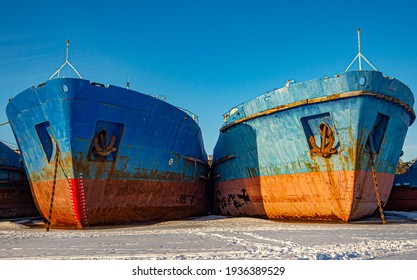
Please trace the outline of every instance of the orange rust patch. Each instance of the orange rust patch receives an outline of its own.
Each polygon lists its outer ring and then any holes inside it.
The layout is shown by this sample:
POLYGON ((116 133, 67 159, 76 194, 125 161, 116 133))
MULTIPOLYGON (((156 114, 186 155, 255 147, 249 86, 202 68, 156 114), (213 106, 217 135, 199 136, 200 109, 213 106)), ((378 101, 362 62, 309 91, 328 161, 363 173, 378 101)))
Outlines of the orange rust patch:
MULTIPOLYGON (((335 171, 331 172, 315 172, 274 176, 266 176, 220 182, 215 186, 215 205, 220 214, 236 216, 246 216, 261 217, 273 219, 289 219, 347 221, 360 218, 373 213, 377 208, 377 201, 371 172, 361 171, 335 171)), ((387 201, 394 175, 379 173, 377 176, 381 199, 387 201)))
MULTIPOLYGON (((112 224, 121 224, 184 218, 195 215, 203 215, 208 213, 208 202, 206 198, 205 182, 165 182, 130 180, 111 180, 83 179, 84 201, 80 201, 80 195, 75 195, 79 218, 75 215, 73 207, 74 203, 67 180, 57 180, 56 185, 52 218, 52 226, 76 227, 112 224)), ((52 182, 34 183, 35 196, 43 217, 48 217, 51 196, 52 182)))
MULTIPOLYGON (((57 226, 82 227, 77 216, 75 216, 72 205, 72 199, 69 184, 67 180, 61 180, 56 180, 55 192, 54 197, 52 210, 51 224, 57 226)), ((46 219, 48 219, 49 215, 51 200, 53 181, 45 181, 43 182, 38 182, 32 183, 32 189, 33 195, 38 207, 40 214, 46 219)))

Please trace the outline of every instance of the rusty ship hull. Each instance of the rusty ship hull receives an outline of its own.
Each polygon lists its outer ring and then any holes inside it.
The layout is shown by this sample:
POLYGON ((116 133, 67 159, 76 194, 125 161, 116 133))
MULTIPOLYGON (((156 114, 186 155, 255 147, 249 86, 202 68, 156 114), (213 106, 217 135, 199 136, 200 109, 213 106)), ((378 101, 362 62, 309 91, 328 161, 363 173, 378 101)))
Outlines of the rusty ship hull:
POLYGON ((394 179, 393 187, 387 202, 385 209, 389 211, 417 211, 417 162, 414 162, 405 173, 401 174, 397 174, 394 179))
POLYGON ((6 145, 0 142, 0 219, 12 219, 14 218, 40 216, 36 208, 25 172, 23 164, 19 155, 6 145))
POLYGON ((408 212, 413 211, 417 211, 417 186, 411 187, 413 186, 396 186, 394 185, 384 209, 388 211, 404 211, 408 212))
POLYGON ((407 86, 395 79, 389 78, 376 71, 349 71, 331 78, 318 79, 289 85, 267 93, 231 109, 225 116, 225 121, 220 130, 220 135, 214 150, 212 178, 214 183, 213 204, 218 214, 236 216, 249 216, 276 219, 347 221, 358 219, 371 214, 378 208, 378 193, 382 205, 386 202, 390 193, 397 164, 408 128, 416 118, 413 110, 414 96, 407 86))
POLYGON ((190 216, 207 214, 208 208, 206 193, 206 181, 208 173, 207 156, 204 149, 201 132, 196 120, 195 116, 164 101, 135 91, 113 86, 106 86, 80 79, 58 78, 28 89, 13 98, 5 109, 23 157, 35 201, 41 215, 51 222, 51 226, 80 228, 89 226, 122 224, 185 218, 190 216))

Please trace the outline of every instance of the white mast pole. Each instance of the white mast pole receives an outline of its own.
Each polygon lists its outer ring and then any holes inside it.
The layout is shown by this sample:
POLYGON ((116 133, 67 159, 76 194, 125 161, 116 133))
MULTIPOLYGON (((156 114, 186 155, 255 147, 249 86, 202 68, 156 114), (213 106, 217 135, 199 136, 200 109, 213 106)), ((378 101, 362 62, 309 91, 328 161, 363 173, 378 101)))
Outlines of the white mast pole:
POLYGON ((360 28, 357 29, 358 37, 358 54, 359 58, 358 56, 359 62, 359 68, 360 72, 362 70, 361 59, 362 55, 360 51, 360 28))
POLYGON ((68 62, 68 58, 69 54, 68 56, 69 48, 69 40, 66 40, 66 62, 68 62))
POLYGON ((362 71, 362 63, 361 59, 363 58, 375 71, 379 71, 361 54, 360 45, 360 28, 357 29, 358 37, 358 53, 346 69, 345 72, 347 72, 355 61, 358 59, 359 66, 359 70, 362 71))
POLYGON ((68 59, 69 55, 69 40, 66 40, 66 59, 65 61, 57 71, 49 78, 50 80, 55 76, 57 75, 58 79, 60 75, 60 71, 64 68, 63 67, 68 64, 74 71, 79 77, 81 80, 82 78, 81 76, 75 68, 69 61, 68 59))

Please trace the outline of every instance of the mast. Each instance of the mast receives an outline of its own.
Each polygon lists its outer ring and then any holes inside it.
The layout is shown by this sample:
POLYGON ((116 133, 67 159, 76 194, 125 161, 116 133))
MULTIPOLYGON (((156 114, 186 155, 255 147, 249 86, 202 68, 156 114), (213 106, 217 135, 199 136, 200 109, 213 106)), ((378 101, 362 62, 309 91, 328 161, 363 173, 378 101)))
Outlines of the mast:
POLYGON ((73 65, 69 62, 68 57, 69 59, 69 40, 66 40, 66 59, 65 61, 57 71, 49 78, 50 80, 53 79, 54 76, 57 76, 59 79, 60 72, 64 67, 64 66, 68 64, 74 71, 78 76, 81 80, 82 79, 81 75, 78 72, 73 65))
POLYGON ((362 55, 360 47, 360 28, 357 29, 358 41, 358 53, 351 63, 350 64, 346 69, 345 72, 347 72, 355 61, 358 59, 359 67, 359 71, 362 71, 362 63, 361 59, 363 58, 375 71, 379 71, 365 58, 366 57, 362 55))
POLYGON ((360 28, 357 29, 358 39, 358 51, 359 65, 359 69, 361 72, 362 68, 361 59, 362 56, 360 50, 360 28))
POLYGON ((126 83, 126 89, 130 89, 130 77, 128 77, 128 79, 126 83))

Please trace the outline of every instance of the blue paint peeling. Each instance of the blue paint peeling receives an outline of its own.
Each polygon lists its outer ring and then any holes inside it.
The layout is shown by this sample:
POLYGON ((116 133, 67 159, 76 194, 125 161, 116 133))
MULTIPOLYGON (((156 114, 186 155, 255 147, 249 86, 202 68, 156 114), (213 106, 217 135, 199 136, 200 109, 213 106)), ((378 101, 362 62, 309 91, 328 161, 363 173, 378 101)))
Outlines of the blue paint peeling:
POLYGON ((130 90, 114 86, 95 85, 86 80, 67 78, 61 78, 48 81, 43 85, 29 88, 13 98, 7 106, 7 114, 29 173, 33 181, 51 180, 54 162, 49 162, 48 157, 51 157, 50 148, 43 147, 41 138, 46 138, 45 143, 51 141, 56 149, 58 147, 63 157, 68 157, 63 161, 65 173, 58 173, 58 180, 66 177, 90 179, 141 180, 150 180, 194 182, 200 180, 200 176, 207 177, 208 172, 207 159, 199 126, 188 114, 176 107, 156 98, 130 90), (115 151, 103 158, 93 154, 95 137, 100 129, 105 129, 108 133, 105 145, 109 145, 111 135, 115 135, 115 151), (44 135, 39 137, 35 127, 48 122, 51 140, 44 135), (185 156, 195 158, 204 163, 195 165, 183 160, 185 156))
POLYGON ((213 154, 213 176, 218 178, 217 182, 261 176, 274 176, 282 174, 299 174, 309 172, 328 172, 331 165, 332 171, 349 170, 370 170, 369 157, 365 155, 367 140, 377 122, 378 115, 386 116, 388 120, 385 131, 378 131, 379 135, 381 150, 376 156, 376 167, 378 172, 394 174, 408 128, 414 120, 415 116, 413 111, 414 97, 409 88, 398 80, 384 76, 378 71, 352 71, 337 75, 333 78, 318 79, 289 85, 269 92, 233 108, 225 115, 226 119, 223 126, 213 154), (334 134, 336 153, 327 159, 311 153, 310 135, 320 144, 321 135, 318 128, 320 123, 325 123, 331 127, 334 134), (254 114, 259 114, 280 106, 285 107, 292 103, 331 96, 334 100, 302 104, 261 116, 250 118, 254 114), (338 94, 345 94, 350 92, 364 92, 379 94, 381 98, 364 95, 337 99, 338 94), (236 157, 222 163, 216 161, 232 154, 236 157))

